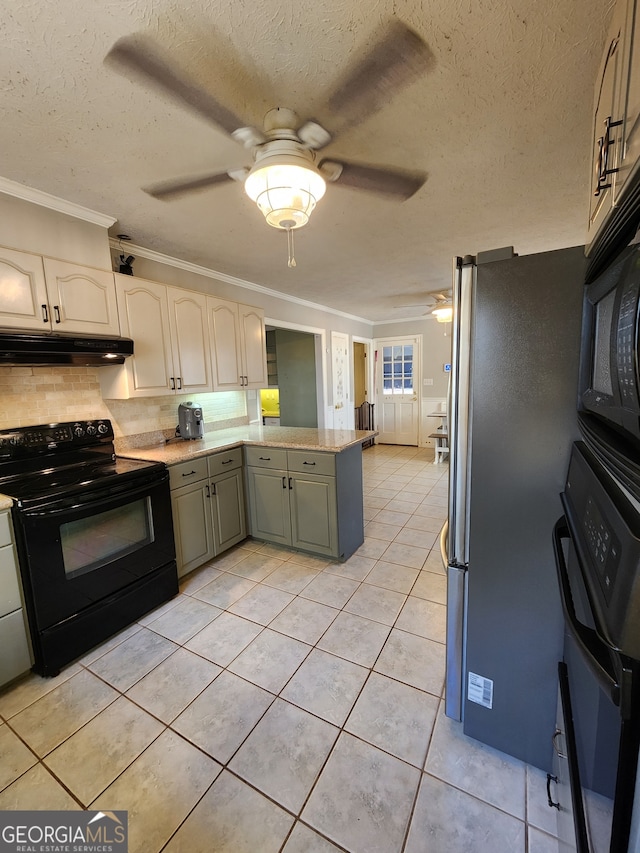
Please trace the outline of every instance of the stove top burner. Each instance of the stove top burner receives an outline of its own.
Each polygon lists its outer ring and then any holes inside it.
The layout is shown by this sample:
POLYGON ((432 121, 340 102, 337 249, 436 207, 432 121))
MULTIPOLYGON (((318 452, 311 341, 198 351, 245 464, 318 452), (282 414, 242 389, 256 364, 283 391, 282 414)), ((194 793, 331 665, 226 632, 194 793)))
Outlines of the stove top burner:
POLYGON ((119 482, 136 477, 148 470, 164 468, 162 463, 122 459, 115 457, 113 429, 110 420, 103 419, 92 421, 79 421, 32 426, 0 431, 0 492, 16 500, 20 506, 30 502, 70 495, 96 487, 109 486, 109 480, 118 478, 119 482))

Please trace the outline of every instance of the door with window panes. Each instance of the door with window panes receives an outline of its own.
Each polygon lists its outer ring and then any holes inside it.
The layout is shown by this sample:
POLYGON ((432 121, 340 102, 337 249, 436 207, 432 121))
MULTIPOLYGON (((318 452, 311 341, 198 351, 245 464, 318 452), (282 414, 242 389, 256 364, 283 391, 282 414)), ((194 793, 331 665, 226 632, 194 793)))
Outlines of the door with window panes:
POLYGON ((417 446, 419 415, 418 389, 420 384, 420 338, 400 338, 398 339, 380 339, 376 341, 376 387, 377 395, 376 418, 379 431, 378 442, 382 443, 417 446))

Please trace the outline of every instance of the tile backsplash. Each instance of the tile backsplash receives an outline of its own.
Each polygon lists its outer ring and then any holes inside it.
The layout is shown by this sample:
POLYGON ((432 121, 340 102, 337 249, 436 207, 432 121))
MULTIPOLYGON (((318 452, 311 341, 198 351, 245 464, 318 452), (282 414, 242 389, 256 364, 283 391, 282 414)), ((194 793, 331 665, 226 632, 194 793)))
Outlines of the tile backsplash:
POLYGON ((97 371, 101 368, 81 367, 0 367, 0 429, 79 419, 110 418, 117 437, 175 428, 178 422, 178 403, 192 400, 202 408, 206 429, 248 423, 246 392, 234 391, 192 395, 163 396, 128 400, 102 400, 97 371))

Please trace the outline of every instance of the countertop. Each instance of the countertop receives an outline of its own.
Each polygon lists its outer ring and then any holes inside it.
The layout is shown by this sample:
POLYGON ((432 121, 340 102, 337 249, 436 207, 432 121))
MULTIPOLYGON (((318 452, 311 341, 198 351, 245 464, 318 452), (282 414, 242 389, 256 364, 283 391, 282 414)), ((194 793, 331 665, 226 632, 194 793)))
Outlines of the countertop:
POLYGON ((287 449, 317 450, 338 453, 371 437, 377 435, 378 431, 368 430, 339 430, 251 425, 208 432, 203 439, 166 442, 128 449, 118 449, 117 455, 121 457, 163 462, 167 465, 171 465, 201 456, 244 445, 279 447, 287 449))
POLYGON ((0 511, 9 510, 13 507, 13 500, 9 497, 0 494, 0 511))

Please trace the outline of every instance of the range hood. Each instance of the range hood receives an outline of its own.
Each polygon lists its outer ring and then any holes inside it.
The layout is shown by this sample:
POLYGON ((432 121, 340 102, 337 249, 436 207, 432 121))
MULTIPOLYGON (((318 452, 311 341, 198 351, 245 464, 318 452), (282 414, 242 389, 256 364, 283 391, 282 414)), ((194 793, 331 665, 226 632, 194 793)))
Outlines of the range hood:
POLYGON ((0 332, 0 366, 32 366, 55 365, 78 366, 103 366, 123 363, 125 358, 133 354, 133 341, 128 338, 107 338, 67 335, 38 335, 0 332))

